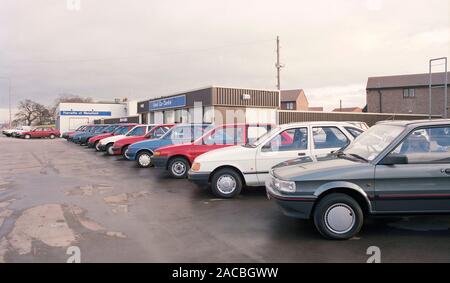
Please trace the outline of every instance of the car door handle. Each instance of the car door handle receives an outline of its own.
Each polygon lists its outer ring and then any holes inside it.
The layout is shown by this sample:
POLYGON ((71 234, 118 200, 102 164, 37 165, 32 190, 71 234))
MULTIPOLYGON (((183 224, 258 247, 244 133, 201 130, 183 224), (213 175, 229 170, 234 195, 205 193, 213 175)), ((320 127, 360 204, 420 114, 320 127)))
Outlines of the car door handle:
POLYGON ((303 153, 298 153, 298 156, 305 156, 307 154, 303 153))

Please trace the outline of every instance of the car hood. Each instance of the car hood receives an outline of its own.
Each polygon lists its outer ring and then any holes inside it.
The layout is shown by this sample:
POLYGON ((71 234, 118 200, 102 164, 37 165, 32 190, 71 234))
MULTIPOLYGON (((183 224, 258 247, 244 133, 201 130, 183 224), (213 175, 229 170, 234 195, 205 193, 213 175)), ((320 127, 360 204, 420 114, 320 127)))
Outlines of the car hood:
POLYGON ((196 158, 196 162, 220 161, 233 161, 246 160, 255 158, 256 148, 247 147, 240 145, 231 146, 218 149, 207 152, 201 155, 196 158))
POLYGON ((273 175, 283 180, 299 181, 312 180, 328 180, 360 178, 364 178, 373 171, 373 164, 362 162, 355 160, 333 157, 331 157, 315 162, 310 159, 306 158, 291 161, 290 165, 283 166, 283 164, 278 165, 273 168, 273 175), (365 173, 361 174, 363 170, 365 173))
POLYGON ((176 144, 172 144, 160 147, 158 150, 166 150, 175 151, 176 149, 177 153, 179 151, 184 151, 189 149, 195 146, 195 143, 190 142, 186 142, 184 143, 176 144))
POLYGON ((146 139, 148 139, 143 136, 134 136, 130 137, 125 137, 115 142, 120 143, 134 143, 134 142, 146 140, 146 139))
POLYGON ((127 136, 123 135, 114 135, 116 136, 111 136, 100 140, 100 144, 106 144, 112 142, 114 142, 127 136))

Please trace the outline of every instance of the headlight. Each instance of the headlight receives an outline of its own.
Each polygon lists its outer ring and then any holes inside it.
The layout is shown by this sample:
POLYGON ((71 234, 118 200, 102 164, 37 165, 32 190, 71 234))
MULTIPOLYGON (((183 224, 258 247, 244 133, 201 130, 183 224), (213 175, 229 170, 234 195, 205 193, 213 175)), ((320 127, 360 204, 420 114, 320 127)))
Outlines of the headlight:
POLYGON ((273 177, 272 178, 272 184, 274 189, 280 191, 280 192, 293 193, 296 191, 296 186, 295 182, 287 181, 280 180, 273 177))
POLYGON ((200 163, 198 163, 194 162, 191 167, 191 170, 195 172, 201 171, 200 170, 200 163))

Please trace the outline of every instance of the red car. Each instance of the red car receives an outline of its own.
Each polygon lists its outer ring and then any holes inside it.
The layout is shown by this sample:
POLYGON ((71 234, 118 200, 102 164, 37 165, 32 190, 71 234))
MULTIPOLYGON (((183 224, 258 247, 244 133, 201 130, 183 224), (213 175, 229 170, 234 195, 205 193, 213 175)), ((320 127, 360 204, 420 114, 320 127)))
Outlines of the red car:
POLYGON ((114 143, 112 148, 113 154, 113 155, 117 155, 124 154, 128 147, 130 145, 134 143, 148 139, 155 139, 160 137, 165 134, 168 130, 174 126, 173 124, 162 124, 160 125, 155 125, 148 133, 143 136, 132 136, 123 138, 115 142, 114 143))
POLYGON ((127 133, 130 130, 135 126, 138 124, 121 124, 112 132, 102 134, 92 137, 88 140, 88 147, 90 148, 94 148, 98 151, 100 151, 99 147, 98 149, 99 141, 102 139, 110 137, 115 135, 119 135, 127 133))
POLYGON ((231 124, 229 125, 222 125, 213 129, 192 143, 187 143, 167 146, 159 148, 153 153, 152 164, 157 168, 161 168, 169 171, 170 175, 175 178, 186 178, 187 174, 194 159, 198 156, 212 150, 235 145, 250 143, 273 128, 271 124, 231 124))
POLYGON ((54 128, 52 127, 39 127, 29 131, 25 131, 20 133, 19 137, 26 138, 24 139, 37 138, 48 138, 53 139, 60 136, 60 132, 54 128))

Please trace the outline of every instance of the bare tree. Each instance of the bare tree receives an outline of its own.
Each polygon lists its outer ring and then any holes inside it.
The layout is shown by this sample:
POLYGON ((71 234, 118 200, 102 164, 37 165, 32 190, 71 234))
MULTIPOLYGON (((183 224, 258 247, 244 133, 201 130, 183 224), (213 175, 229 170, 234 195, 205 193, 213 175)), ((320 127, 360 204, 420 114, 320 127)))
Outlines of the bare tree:
POLYGON ((19 102, 18 111, 15 116, 17 118, 13 121, 18 124, 24 124, 28 126, 39 124, 49 124, 54 122, 54 118, 49 109, 45 106, 32 100, 27 99, 19 102))

